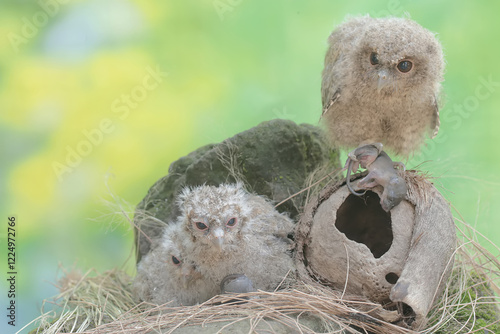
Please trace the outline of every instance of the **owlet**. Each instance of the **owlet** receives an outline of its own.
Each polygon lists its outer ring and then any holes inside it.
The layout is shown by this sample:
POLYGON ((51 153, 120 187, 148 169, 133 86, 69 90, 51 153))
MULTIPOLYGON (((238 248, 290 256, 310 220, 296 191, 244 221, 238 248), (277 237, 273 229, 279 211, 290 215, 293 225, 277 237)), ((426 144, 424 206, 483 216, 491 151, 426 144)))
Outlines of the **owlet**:
POLYGON ((372 18, 368 16, 352 18, 341 24, 333 31, 328 40, 329 46, 326 56, 322 76, 322 97, 323 113, 322 117, 328 128, 331 139, 335 146, 346 149, 355 148, 364 144, 381 143, 390 151, 406 158, 421 145, 426 135, 435 136, 439 128, 439 110, 438 103, 443 77, 444 63, 442 49, 435 35, 410 19, 400 18, 372 18))
POLYGON ((202 186, 191 189, 186 188, 180 197, 179 204, 182 213, 179 219, 178 223, 183 225, 190 237, 184 240, 184 247, 186 251, 186 259, 195 263, 198 271, 206 278, 221 284, 227 275, 243 275, 247 277, 254 288, 268 291, 276 288, 293 268, 293 263, 290 253, 290 240, 286 237, 294 230, 294 224, 289 218, 277 212, 272 205, 259 196, 249 194, 238 184, 222 184, 217 187, 213 186, 202 186))
POLYGON ((189 237, 181 226, 176 224, 170 224, 165 228, 162 236, 155 245, 155 247, 138 263, 137 273, 132 286, 135 298, 140 301, 144 301, 160 305, 168 302, 170 306, 192 305, 203 302, 209 299, 219 293, 219 284, 211 280, 205 278, 196 268, 195 264, 187 259, 186 252, 182 247, 184 239, 189 237))

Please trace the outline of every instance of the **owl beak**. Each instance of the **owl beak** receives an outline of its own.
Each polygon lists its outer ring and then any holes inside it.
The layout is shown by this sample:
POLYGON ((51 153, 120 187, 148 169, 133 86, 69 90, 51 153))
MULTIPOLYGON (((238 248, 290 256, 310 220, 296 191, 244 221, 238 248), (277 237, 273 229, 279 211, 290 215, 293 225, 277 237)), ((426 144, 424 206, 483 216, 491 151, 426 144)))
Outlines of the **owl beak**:
POLYGON ((220 228, 216 228, 212 233, 213 237, 213 241, 216 247, 220 250, 222 250, 222 248, 224 241, 224 231, 220 228))
POLYGON ((191 270, 188 268, 183 268, 182 273, 182 282, 184 289, 187 289, 190 282, 192 278, 191 275, 191 270))
POLYGON ((389 85, 390 81, 390 79, 389 74, 387 70, 383 69, 378 72, 378 82, 377 89, 379 93, 384 88, 389 85))

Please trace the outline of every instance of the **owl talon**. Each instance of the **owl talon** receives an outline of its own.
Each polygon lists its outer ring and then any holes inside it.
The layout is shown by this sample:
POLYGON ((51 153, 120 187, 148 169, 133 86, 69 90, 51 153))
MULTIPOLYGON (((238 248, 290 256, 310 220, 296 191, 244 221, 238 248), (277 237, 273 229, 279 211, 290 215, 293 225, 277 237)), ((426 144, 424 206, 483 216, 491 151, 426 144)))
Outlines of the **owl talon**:
POLYGON ((352 187, 350 181, 351 171, 357 171, 360 166, 365 169, 373 163, 377 158, 382 150, 383 146, 381 143, 374 143, 360 146, 348 154, 349 157, 346 162, 347 170, 346 183, 349 190, 353 195, 360 196, 364 195, 367 192, 360 193, 356 192, 352 187))
POLYGON ((383 151, 383 144, 379 142, 374 143, 368 144, 374 146, 377 150, 379 154, 383 151))

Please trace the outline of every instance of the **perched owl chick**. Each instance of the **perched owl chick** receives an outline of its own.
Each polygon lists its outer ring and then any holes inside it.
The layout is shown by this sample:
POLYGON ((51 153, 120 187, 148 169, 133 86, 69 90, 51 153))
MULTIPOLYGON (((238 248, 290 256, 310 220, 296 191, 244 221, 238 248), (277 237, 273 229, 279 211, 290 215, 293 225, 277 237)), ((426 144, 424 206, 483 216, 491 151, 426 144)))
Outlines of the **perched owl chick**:
POLYGON ((140 301, 144 301, 160 305, 169 302, 169 306, 193 305, 207 300, 219 293, 219 285, 213 281, 204 277, 196 268, 194 263, 186 260, 185 251, 183 248, 183 239, 189 238, 182 226, 175 224, 171 224, 166 227, 160 242, 138 263, 137 274, 132 285, 134 296, 140 301))
POLYGON ((364 16, 353 18, 338 26, 329 37, 329 44, 322 75, 322 95, 323 113, 322 117, 328 128, 333 144, 339 148, 351 149, 365 144, 382 143, 386 149, 406 158, 421 145, 427 134, 435 136, 439 128, 438 100, 441 88, 440 83, 443 79, 444 62, 441 46, 433 34, 412 20, 401 18, 374 18, 364 16))
POLYGON ((179 205, 182 212, 179 221, 191 237, 184 240, 184 245, 186 252, 186 259, 197 264, 197 268, 203 276, 220 284, 226 276, 234 274, 245 275, 250 281, 255 289, 268 290, 273 290, 279 285, 293 267, 293 262, 289 253, 290 243, 286 236, 293 231, 294 226, 291 220, 285 216, 278 213, 271 204, 258 196, 252 195, 243 190, 240 184, 224 184, 217 187, 211 186, 202 186, 192 189, 186 188, 180 198, 179 205))

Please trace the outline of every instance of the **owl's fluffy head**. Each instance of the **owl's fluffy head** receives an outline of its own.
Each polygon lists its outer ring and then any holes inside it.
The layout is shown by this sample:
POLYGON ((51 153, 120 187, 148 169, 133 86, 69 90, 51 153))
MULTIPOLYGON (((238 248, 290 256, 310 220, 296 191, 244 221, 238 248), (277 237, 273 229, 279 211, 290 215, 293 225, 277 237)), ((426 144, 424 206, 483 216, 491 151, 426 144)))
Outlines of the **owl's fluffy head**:
POLYGON ((170 275, 171 279, 174 279, 181 283, 184 288, 188 288, 191 283, 201 278, 200 273, 196 270, 196 266, 193 262, 185 260, 185 251, 182 242, 185 233, 179 224, 171 224, 165 229, 161 244, 160 246, 163 251, 161 254, 163 258, 161 262, 166 266, 166 270, 170 275))
POLYGON ((207 245, 212 249, 222 250, 231 247, 237 247, 238 241, 243 237, 241 233, 242 229, 245 225, 251 209, 247 202, 248 193, 244 191, 241 184, 222 184, 217 187, 205 185, 193 188, 186 188, 179 197, 178 203, 182 212, 179 223, 184 225, 184 227, 191 235, 194 241, 207 245))
POLYGON ((411 91, 421 93, 420 87, 428 87, 429 91, 433 93, 439 88, 439 84, 443 79, 444 63, 442 49, 435 35, 410 19, 402 18, 372 18, 367 16, 353 18, 342 24, 333 32, 329 39, 330 47, 327 57, 338 57, 339 65, 336 69, 342 77, 346 78, 346 83, 358 88, 366 88, 376 90, 380 93, 406 95, 411 91), (342 55, 338 55, 340 47, 342 55))

